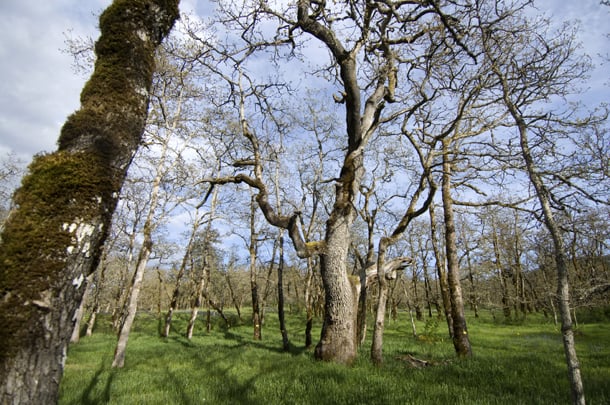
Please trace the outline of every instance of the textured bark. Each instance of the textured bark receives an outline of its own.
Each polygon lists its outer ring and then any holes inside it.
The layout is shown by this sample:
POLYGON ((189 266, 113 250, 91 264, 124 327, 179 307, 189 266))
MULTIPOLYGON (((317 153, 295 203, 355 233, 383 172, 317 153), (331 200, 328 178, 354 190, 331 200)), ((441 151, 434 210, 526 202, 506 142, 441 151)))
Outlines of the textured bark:
POLYGON ((15 197, 18 208, 6 222, 0 247, 0 322, 3 326, 0 332, 0 404, 51 404, 56 402, 68 343, 73 327, 73 317, 82 298, 84 279, 93 272, 99 261, 101 247, 106 237, 119 192, 133 155, 141 139, 147 115, 148 97, 154 66, 154 51, 159 42, 167 35, 179 13, 177 0, 116 0, 100 17, 101 36, 96 45, 97 59, 93 75, 81 93, 81 109, 70 116, 62 129, 57 152, 35 158, 15 197))
POLYGON ((447 277, 451 306, 451 315, 453 323, 453 332, 452 337, 455 350, 458 356, 463 357, 468 357, 472 356, 472 352, 468 334, 463 301, 459 270, 459 262, 456 241, 456 232, 453 211, 453 202, 451 194, 451 174, 452 170, 448 146, 448 142, 444 140, 443 147, 442 203, 443 202, 445 234, 445 243, 447 270, 447 277))
POLYGON ((325 293, 324 318, 320 340, 315 349, 315 355, 317 359, 345 364, 351 364, 355 359, 357 353, 356 334, 356 322, 357 288, 358 280, 353 281, 349 279, 345 266, 350 240, 350 222, 343 218, 338 223, 330 226, 326 237, 327 247, 327 252, 321 256, 322 278, 325 293))

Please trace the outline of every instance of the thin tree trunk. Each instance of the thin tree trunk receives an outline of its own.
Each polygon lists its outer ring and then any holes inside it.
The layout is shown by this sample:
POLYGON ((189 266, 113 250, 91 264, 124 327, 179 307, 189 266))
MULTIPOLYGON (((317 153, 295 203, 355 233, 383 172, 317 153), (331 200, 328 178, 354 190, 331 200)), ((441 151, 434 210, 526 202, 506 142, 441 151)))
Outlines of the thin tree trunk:
MULTIPOLYGON (((86 336, 90 336, 92 335, 100 305, 99 300, 100 292, 105 282, 105 275, 107 268, 107 263, 105 259, 101 259, 103 264, 100 270, 96 272, 94 277, 95 289, 91 313, 89 319, 87 323, 86 336)), ((106 253, 109 250, 105 250, 106 253)), ((106 255, 104 253, 104 258, 106 255)))
POLYGON ((96 268, 127 169, 140 142, 147 117, 148 93, 151 85, 155 48, 168 33, 179 13, 177 1, 136 1, 115 0, 100 17, 101 36, 96 44, 97 59, 94 72, 81 94, 81 108, 69 117, 62 129, 57 152, 36 157, 15 196, 16 208, 5 222, 0 245, 0 369, 0 404, 51 404, 56 402, 75 313, 84 293, 83 282, 96 268))
POLYGON ((499 243, 496 226, 492 224, 492 233, 493 231, 492 243, 494 251, 495 263, 496 268, 498 273, 498 277, 500 282, 501 292, 501 299, 503 312, 505 319, 510 319, 511 315, 511 311, 509 303, 509 297, 506 272, 504 269, 504 265, 501 256, 499 243))
POLYGON ((436 268, 439 286, 440 288, 444 312, 448 328, 449 336, 453 338, 454 329, 453 324, 453 320, 451 308, 451 302, 447 278, 447 274, 444 269, 444 261, 441 256, 438 239, 436 233, 437 226, 436 223, 436 216, 432 204, 429 209, 431 232, 431 237, 432 245, 435 257, 436 268))
POLYGON ((134 259, 134 254, 136 242, 137 230, 139 220, 134 220, 132 226, 130 234, 129 232, 128 253, 128 257, 124 267, 124 271, 121 272, 118 284, 115 290, 114 301, 115 303, 112 314, 112 321, 113 329, 118 332, 122 323, 123 323, 126 312, 127 301, 129 297, 128 276, 132 264, 134 259))
POLYGON ((464 309, 459 272, 459 263, 456 242, 456 233, 453 212, 453 201, 451 195, 451 171, 452 171, 448 146, 448 140, 443 140, 443 168, 441 193, 442 197, 444 213, 445 237, 445 243, 447 270, 447 275, 451 304, 451 312, 453 324, 453 341, 456 352, 460 357, 468 357, 472 356, 472 351, 469 339, 464 309))
POLYGON ((186 271, 187 265, 192 252, 193 245, 200 223, 199 215, 197 212, 191 231, 189 239, 178 273, 176 277, 176 281, 169 307, 165 319, 165 324, 162 337, 168 337, 170 332, 172 319, 177 303, 179 295, 180 285, 186 271))
MULTIPOLYGON (((230 273, 230 269, 225 273, 225 277, 231 298, 231 302, 232 302, 236 310, 238 317, 238 318, 241 322, 242 319, 241 310, 241 299, 237 294, 234 289, 231 278, 230 273)), ((230 265, 230 268, 232 268, 232 265, 230 265)))
POLYGON ((278 316, 283 345, 283 350, 287 352, 290 348, 290 345, 286 326, 284 310, 284 298, 283 283, 284 261, 284 243, 283 230, 279 230, 279 254, 278 277, 277 283, 278 293, 278 316))
MULTIPOLYGON (((186 336, 188 340, 192 339, 194 328, 203 297, 206 286, 206 274, 210 271, 209 266, 209 262, 211 245, 212 225, 215 215, 216 207, 217 203, 218 189, 216 188, 213 190, 209 213, 209 220, 206 227, 204 237, 204 246, 202 267, 200 272, 194 301, 191 309, 191 313, 187 327, 186 336)), ((193 263, 192 256, 191 258, 191 263, 193 263)), ((190 268, 192 272, 194 269, 190 268)))
POLYGON ((267 274, 263 291, 262 296, 260 300, 260 313, 261 325, 264 326, 265 324, 266 307, 269 296, 271 291, 273 271, 275 270, 275 265, 278 248, 278 243, 274 243, 272 251, 270 263, 268 267, 267 274))
POLYGON ((305 288, 304 297, 306 308, 306 316, 305 339, 305 348, 310 348, 313 342, 312 338, 311 331, 313 327, 313 300, 311 291, 314 272, 313 263, 313 259, 308 257, 307 262, 307 272, 305 284, 305 288))
POLYGON ((378 253, 377 277, 378 287, 378 293, 377 306, 371 351, 371 359, 375 365, 381 365, 383 361, 383 352, 382 354, 383 342, 384 324, 388 294, 388 283, 385 276, 384 265, 386 247, 380 242, 380 247, 378 253))
POLYGON ((262 340, 261 320, 260 311, 257 277, 257 268, 256 264, 257 258, 257 243, 258 245, 257 237, 258 237, 255 226, 255 207, 256 201, 254 195, 251 200, 250 209, 251 207, 250 218, 250 242, 249 246, 250 262, 250 282, 252 302, 252 313, 253 335, 254 340, 262 340))
POLYGON ((131 283, 129 297, 127 303, 126 313, 122 324, 120 325, 117 344, 115 350, 112 368, 122 368, 124 365, 126 349, 130 333, 137 311, 137 303, 145 270, 152 250, 152 241, 149 237, 144 240, 138 259, 135 272, 131 283))
POLYGON ((84 283, 84 291, 82 299, 80 304, 74 316, 74 328, 70 339, 70 343, 78 343, 80 339, 81 327, 81 322, 84 315, 85 310, 85 306, 87 302, 90 292, 89 288, 94 272, 88 276, 84 283))
POLYGON ((584 405, 585 401, 584 389, 580 370, 580 366, 575 347, 574 335, 570 310, 570 300, 567 259, 560 229, 554 217, 549 198, 549 191, 544 184, 540 175, 537 170, 529 145, 527 124, 518 108, 512 101, 510 97, 509 88, 506 78, 497 66, 493 64, 492 68, 500 80, 502 86, 504 103, 514 120, 519 132, 520 147, 530 181, 534 188, 542 209, 545 224, 552 238, 557 270, 557 297, 562 326, 562 337, 570 384, 573 404, 584 405))
POLYGON ((409 304, 409 299, 408 290, 406 284, 403 284, 403 290, 407 304, 410 318, 410 322, 412 331, 412 335, 416 340, 417 338, 417 330, 415 321, 413 315, 413 311, 410 305, 409 304))
POLYGON ((427 262, 424 261, 423 266, 424 283, 425 293, 426 306, 428 310, 428 317, 431 318, 432 316, 431 288, 430 283, 430 278, 428 272, 428 267, 427 262))
POLYGON ((469 298, 470 304, 475 316, 475 318, 479 318, 478 307, 478 298, 476 292, 476 286, 472 270, 472 266, 469 248, 466 253, 467 258, 468 270, 468 277, 471 288, 471 292, 469 298))
POLYGON ((517 114, 516 109, 510 108, 519 128, 521 148, 531 182, 534 187, 543 211, 546 226, 552 238, 555 252, 555 262, 557 269, 557 297, 562 326, 562 337, 569 377, 573 404, 582 405, 586 404, 583 384, 580 369, 580 365, 576 351, 572 321, 570 310, 570 298, 567 261, 560 228, 555 221, 548 195, 548 191, 543 183, 541 178, 537 172, 534 161, 529 148, 526 125, 517 114))

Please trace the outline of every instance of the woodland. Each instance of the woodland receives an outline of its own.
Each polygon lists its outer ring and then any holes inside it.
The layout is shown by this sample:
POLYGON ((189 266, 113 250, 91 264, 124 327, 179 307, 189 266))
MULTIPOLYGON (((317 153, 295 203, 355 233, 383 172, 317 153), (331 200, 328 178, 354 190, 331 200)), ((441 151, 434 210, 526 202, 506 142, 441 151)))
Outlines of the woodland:
MULTIPOLYGON (((66 354, 70 371, 72 353, 99 333, 118 337, 100 345, 115 352, 102 369, 129 369, 131 348, 143 342, 136 325, 144 325, 158 343, 205 345, 204 340, 232 336, 247 347, 267 344, 271 334, 279 350, 308 362, 307 369, 395 370, 397 327, 404 339, 446 347, 439 352, 407 354, 413 366, 477 361, 477 331, 483 345, 520 347, 511 340, 495 339, 493 330, 536 323, 555 331, 554 347, 562 352, 563 400, 584 405, 587 370, 578 359, 580 320, 605 324, 610 320, 610 141, 607 106, 581 103, 595 56, 583 54, 577 40, 578 24, 548 20, 533 1, 466 0, 214 1, 205 15, 178 14, 178 0, 116 0, 100 16, 101 37, 96 41, 75 37, 67 43, 80 73, 91 77, 81 94, 81 109, 68 118, 58 140, 58 152, 36 156, 4 214, 0 250, 0 322, 4 323, 0 403, 57 403, 66 354)), ((22 172, 9 160, 2 164, 2 187, 22 172)), ((359 399, 338 396, 346 403, 359 399)))

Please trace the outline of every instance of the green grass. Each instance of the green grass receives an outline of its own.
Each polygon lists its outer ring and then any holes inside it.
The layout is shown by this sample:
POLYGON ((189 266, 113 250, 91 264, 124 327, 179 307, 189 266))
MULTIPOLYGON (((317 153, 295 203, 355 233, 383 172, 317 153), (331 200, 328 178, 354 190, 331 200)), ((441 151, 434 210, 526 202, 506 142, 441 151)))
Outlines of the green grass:
MULTIPOLYGON (((556 328, 542 318, 533 317, 520 324, 495 323, 489 318, 469 319, 469 329, 474 357, 466 361, 456 359, 444 323, 418 323, 419 340, 413 339, 406 313, 396 322, 388 323, 384 341, 384 364, 380 367, 372 366, 368 359, 370 341, 364 345, 355 364, 349 367, 315 361, 311 351, 303 350, 303 318, 297 315, 289 316, 289 330, 293 347, 289 353, 283 353, 275 314, 268 313, 262 341, 252 341, 252 327, 246 324, 227 329, 217 326, 208 335, 200 323, 198 332, 190 342, 180 334, 185 329, 186 317, 178 314, 175 324, 176 330, 166 339, 158 338, 158 320, 149 314, 139 314, 129 342, 125 368, 118 370, 110 368, 116 338, 103 319, 95 334, 70 347, 61 388, 60 404, 348 404, 569 404, 569 388, 560 334, 556 328), (431 367, 412 369, 401 357, 407 354, 433 362, 431 367)), ((577 334, 577 344, 588 404, 610 404, 610 322, 580 324, 577 334)), ((319 326, 313 337, 319 335, 319 326)))

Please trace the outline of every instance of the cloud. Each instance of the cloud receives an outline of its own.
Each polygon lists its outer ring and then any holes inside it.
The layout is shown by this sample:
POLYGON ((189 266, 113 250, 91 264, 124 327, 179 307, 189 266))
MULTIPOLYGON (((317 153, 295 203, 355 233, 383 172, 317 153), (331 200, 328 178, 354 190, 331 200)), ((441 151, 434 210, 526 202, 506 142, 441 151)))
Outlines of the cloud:
MULTIPOLYGON (((70 32, 73 37, 98 37, 97 15, 110 4, 112 0, 55 0, 51 1, 31 0, 0 0, 0 7, 0 78, 0 155, 12 151, 27 161, 35 153, 54 150, 59 131, 67 116, 79 107, 79 95, 86 78, 74 73, 71 66, 72 60, 71 56, 60 51, 65 47, 65 33, 70 32)), ((583 30, 581 37, 586 50, 593 56, 610 53, 608 39, 603 35, 609 32, 605 24, 610 8, 600 5, 598 0, 584 0, 580 2, 566 2, 555 0, 542 0, 538 4, 541 11, 549 11, 554 18, 563 19, 580 18, 583 30)), ((211 12, 209 2, 196 0, 183 0, 181 6, 182 10, 193 10, 204 15, 211 12)), ((608 82, 607 66, 600 66, 593 76, 594 83, 608 82)), ((596 95, 598 99, 606 92, 607 88, 603 85, 596 95)))
POLYGON ((72 59, 70 55, 63 53, 65 33, 71 30, 74 36, 97 36, 97 14, 109 4, 111 0, 99 0, 83 2, 72 0, 55 0, 50 2, 35 0, 3 0, 0 4, 0 13, 3 17, 0 23, 0 78, 0 153, 11 151, 28 160, 32 154, 55 149, 55 143, 62 125, 68 115, 78 108, 80 91, 86 79, 75 74, 71 67, 72 59))

